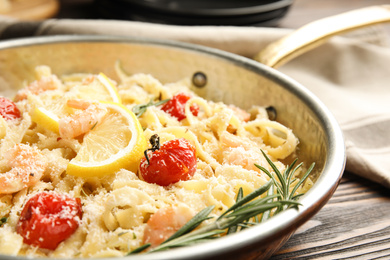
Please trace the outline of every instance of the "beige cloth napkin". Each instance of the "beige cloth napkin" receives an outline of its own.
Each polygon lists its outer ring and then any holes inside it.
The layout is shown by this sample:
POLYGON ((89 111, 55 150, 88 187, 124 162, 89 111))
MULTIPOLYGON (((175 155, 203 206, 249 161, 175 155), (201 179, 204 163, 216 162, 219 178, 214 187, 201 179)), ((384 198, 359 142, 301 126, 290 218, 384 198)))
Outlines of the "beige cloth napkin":
MULTIPOLYGON (((308 88, 322 100, 332 112, 338 121, 344 133, 347 151, 347 170, 364 177, 390 187, 390 51, 387 36, 381 27, 374 27, 356 32, 348 37, 336 37, 329 42, 299 57, 283 66, 279 70, 288 75, 308 88)), ((64 34, 100 34, 134 36, 175 40, 199 44, 221 49, 248 57, 252 57, 267 44, 278 39, 292 31, 286 29, 251 27, 211 26, 174 26, 125 21, 83 20, 49 20, 42 22, 27 23, 0 17, 0 39, 30 36, 64 34)))

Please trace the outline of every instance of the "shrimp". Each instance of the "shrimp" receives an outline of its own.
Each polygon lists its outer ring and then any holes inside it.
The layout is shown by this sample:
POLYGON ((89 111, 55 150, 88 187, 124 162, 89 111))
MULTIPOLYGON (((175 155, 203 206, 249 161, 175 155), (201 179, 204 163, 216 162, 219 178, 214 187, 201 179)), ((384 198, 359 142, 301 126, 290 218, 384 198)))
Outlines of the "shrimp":
POLYGON ((171 206, 173 207, 168 207, 159 209, 148 221, 145 228, 143 240, 144 244, 150 243, 152 248, 159 245, 171 236, 189 221, 194 215, 191 209, 187 207, 181 206, 175 207, 171 206))
POLYGON ((66 105, 72 108, 80 109, 81 111, 70 116, 65 117, 59 120, 59 132, 61 137, 66 138, 73 138, 81 135, 88 132, 98 124, 99 124, 108 112, 106 108, 100 104, 87 101, 83 100, 68 100, 66 105))
POLYGON ((243 166, 242 167, 247 170, 253 170, 261 173, 261 170, 255 166, 255 163, 263 166, 268 169, 268 164, 266 160, 256 145, 250 141, 229 133, 227 132, 223 132, 220 137, 220 142, 225 146, 225 150, 223 154, 224 163, 243 166))
POLYGON ((233 110, 235 114, 240 120, 244 122, 248 122, 250 119, 250 115, 251 117, 250 113, 249 113, 242 109, 233 105, 229 105, 228 107, 232 110, 233 110))
POLYGON ((53 90, 58 89, 61 85, 61 83, 57 76, 52 74, 50 68, 46 66, 39 66, 36 70, 37 77, 38 79, 32 82, 26 87, 18 91, 15 97, 15 101, 18 101, 26 99, 29 93, 34 94, 36 95, 48 90, 53 90))
POLYGON ((25 144, 17 144, 7 152, 6 159, 11 170, 5 173, 0 174, 0 194, 11 194, 19 191, 23 189, 31 186, 37 183, 41 178, 47 166, 47 161, 43 154, 37 149, 25 144))

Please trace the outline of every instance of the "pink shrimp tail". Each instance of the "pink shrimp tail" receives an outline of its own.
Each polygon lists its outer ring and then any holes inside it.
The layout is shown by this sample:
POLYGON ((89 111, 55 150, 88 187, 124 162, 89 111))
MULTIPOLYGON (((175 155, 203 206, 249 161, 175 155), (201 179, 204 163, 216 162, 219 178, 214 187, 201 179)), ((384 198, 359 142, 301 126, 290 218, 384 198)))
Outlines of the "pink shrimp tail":
POLYGON ((59 132, 61 137, 66 138, 73 138, 81 135, 86 133, 96 126, 100 123, 107 113, 107 109, 103 106, 97 103, 92 103, 87 101, 81 100, 68 100, 66 104, 70 107, 83 110, 78 112, 73 115, 60 119, 59 124, 59 132))

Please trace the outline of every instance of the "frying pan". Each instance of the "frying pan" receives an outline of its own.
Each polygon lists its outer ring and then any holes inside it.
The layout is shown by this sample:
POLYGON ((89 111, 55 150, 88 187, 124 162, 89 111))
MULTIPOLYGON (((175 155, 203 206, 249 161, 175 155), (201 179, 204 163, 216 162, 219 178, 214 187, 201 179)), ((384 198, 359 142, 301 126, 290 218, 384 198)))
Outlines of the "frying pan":
MULTIPOLYGON (((35 65, 48 64, 56 75, 80 72, 98 73, 102 72, 115 79, 114 63, 119 59, 127 72, 131 74, 140 72, 149 73, 164 82, 173 82, 185 78, 190 78, 197 72, 203 72, 207 77, 206 85, 199 87, 194 82, 193 90, 207 99, 233 104, 246 109, 253 105, 272 106, 277 109, 277 120, 293 130, 300 142, 297 154, 300 160, 308 165, 312 162, 317 162, 313 173, 316 183, 300 200, 299 210, 289 209, 273 217, 266 222, 234 234, 205 243, 148 255, 138 255, 128 259, 255 259, 268 258, 285 243, 298 227, 309 219, 324 206, 334 192, 343 173, 345 162, 345 149, 342 133, 334 117, 319 99, 299 83, 271 67, 280 65, 300 53, 314 46, 331 35, 344 31, 389 20, 390 14, 388 6, 370 8, 346 14, 348 18, 352 15, 354 20, 362 21, 361 12, 372 18, 360 23, 348 24, 341 29, 339 23, 336 30, 327 31, 321 35, 309 35, 305 43, 295 44, 301 40, 299 34, 304 35, 314 27, 309 26, 271 45, 254 58, 260 62, 226 52, 196 45, 167 41, 139 38, 104 36, 56 36, 29 38, 0 42, 0 79, 1 93, 10 96, 21 86, 24 80, 32 80, 35 65)), ((0 256, 0 259, 10 259, 10 256, 0 256)), ((25 259, 19 256, 11 259, 25 259)), ((323 26, 323 22, 318 23, 323 26)))

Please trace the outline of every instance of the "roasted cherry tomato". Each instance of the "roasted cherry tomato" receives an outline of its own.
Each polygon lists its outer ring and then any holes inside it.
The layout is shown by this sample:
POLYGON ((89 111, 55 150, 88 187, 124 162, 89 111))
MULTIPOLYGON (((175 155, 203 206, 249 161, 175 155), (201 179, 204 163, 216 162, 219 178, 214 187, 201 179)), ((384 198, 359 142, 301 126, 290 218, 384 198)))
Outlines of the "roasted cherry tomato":
POLYGON ((8 99, 4 97, 0 97, 0 115, 6 120, 8 120, 19 119, 21 116, 20 112, 15 103, 8 99))
MULTIPOLYGON (((191 97, 184 93, 179 93, 174 96, 168 102, 163 105, 161 109, 172 116, 176 118, 180 121, 186 118, 185 113, 185 105, 186 103, 190 98, 191 97)), ((199 107, 195 104, 191 105, 190 110, 194 116, 197 116, 199 111, 199 107)))
POLYGON ((17 225, 16 230, 24 239, 24 243, 42 248, 53 250, 63 241, 70 237, 75 232, 78 227, 82 217, 82 206, 79 198, 72 198, 65 195, 52 192, 42 192, 29 199, 23 209, 17 225))
POLYGON ((140 170, 140 177, 148 183, 155 183, 162 186, 167 186, 176 182, 190 179, 194 174, 196 170, 197 159, 196 158, 196 150, 194 146, 190 144, 187 140, 183 138, 171 140, 165 143, 160 148, 158 137, 152 136, 151 141, 153 147, 145 151, 145 157, 141 159, 139 170, 140 170))

